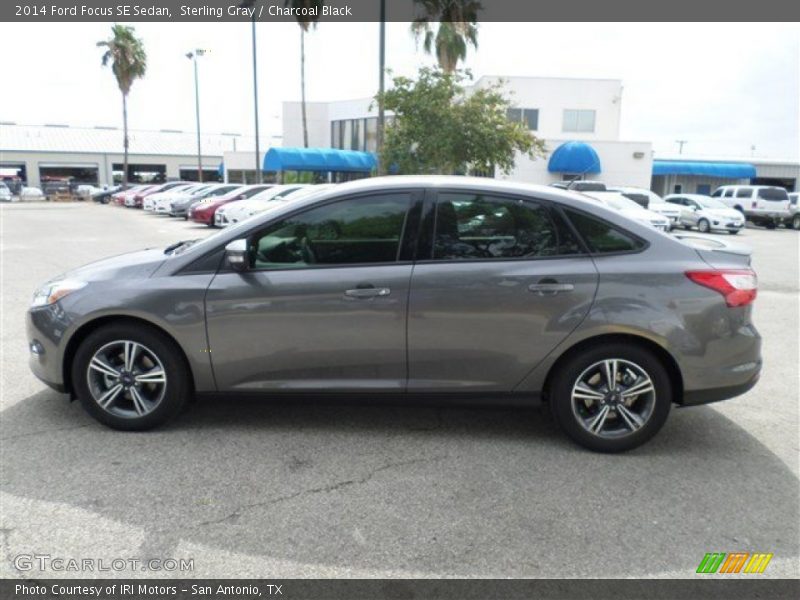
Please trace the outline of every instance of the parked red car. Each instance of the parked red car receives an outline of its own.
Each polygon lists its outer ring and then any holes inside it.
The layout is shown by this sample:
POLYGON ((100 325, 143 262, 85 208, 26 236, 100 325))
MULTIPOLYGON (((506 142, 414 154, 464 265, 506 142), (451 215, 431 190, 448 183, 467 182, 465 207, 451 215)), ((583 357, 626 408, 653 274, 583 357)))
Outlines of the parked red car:
POLYGON ((163 192, 186 183, 182 181, 174 181, 169 183, 159 184, 140 191, 134 194, 129 205, 126 201, 126 206, 131 206, 135 208, 143 208, 143 199, 150 194, 163 192))
POLYGON ((252 185, 242 186, 222 196, 216 197, 207 202, 202 202, 192 208, 191 219, 196 222, 208 225, 210 227, 214 226, 216 211, 222 206, 228 203, 249 198, 273 186, 270 184, 264 184, 262 185, 252 185))

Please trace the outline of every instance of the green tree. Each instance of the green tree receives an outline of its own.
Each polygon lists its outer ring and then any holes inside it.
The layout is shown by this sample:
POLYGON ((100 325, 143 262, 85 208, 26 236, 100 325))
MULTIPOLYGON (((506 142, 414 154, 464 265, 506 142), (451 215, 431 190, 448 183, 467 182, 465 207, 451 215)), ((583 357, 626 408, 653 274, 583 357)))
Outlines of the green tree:
POLYGON ((322 12, 323 0, 284 0, 285 7, 294 9, 297 22, 301 29, 301 46, 300 63, 301 79, 301 105, 303 137, 304 147, 308 147, 307 113, 306 108, 305 71, 305 35, 311 27, 315 27, 319 18, 319 14, 322 12), (302 14, 304 12, 310 14, 302 14))
POLYGON ((124 159, 123 184, 128 184, 128 152, 129 148, 127 106, 127 98, 134 81, 143 77, 147 67, 147 57, 142 40, 136 36, 133 27, 120 25, 113 25, 112 30, 112 37, 108 40, 97 42, 97 46, 107 48, 102 57, 102 65, 107 66, 110 61, 112 71, 117 81, 123 100, 124 159))
POLYGON ((393 122, 387 126, 381 162, 404 174, 426 174, 493 173, 496 167, 506 174, 513 168, 517 151, 533 158, 545 155, 544 141, 533 135, 522 122, 508 120, 507 113, 511 103, 504 93, 502 80, 492 85, 471 90, 467 94, 462 83, 471 79, 469 72, 459 71, 448 73, 438 69, 422 68, 416 81, 403 77, 394 77, 392 88, 384 93, 383 100, 388 111, 393 111, 395 115, 393 122))
POLYGON ((459 61, 466 58, 468 44, 477 49, 477 21, 478 13, 482 6, 478 0, 413 0, 422 7, 423 14, 412 23, 411 28, 418 42, 422 38, 425 52, 436 56, 439 66, 447 73, 455 72, 459 61), (438 26, 434 34, 433 22, 438 22, 438 26))

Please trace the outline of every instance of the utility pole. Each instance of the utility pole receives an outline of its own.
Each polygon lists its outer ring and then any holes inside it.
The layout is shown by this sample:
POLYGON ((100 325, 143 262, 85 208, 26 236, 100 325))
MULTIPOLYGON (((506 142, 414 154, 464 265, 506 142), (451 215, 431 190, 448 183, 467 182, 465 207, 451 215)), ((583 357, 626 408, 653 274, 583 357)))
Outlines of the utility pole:
POLYGON ((679 154, 682 154, 683 146, 689 142, 686 140, 676 140, 676 142, 679 146, 679 154))
POLYGON ((186 54, 187 58, 193 61, 194 72, 195 94, 196 122, 197 140, 198 182, 203 182, 202 167, 201 140, 199 98, 199 83, 198 74, 197 57, 203 56, 207 51, 203 49, 195 49, 194 51, 186 54))

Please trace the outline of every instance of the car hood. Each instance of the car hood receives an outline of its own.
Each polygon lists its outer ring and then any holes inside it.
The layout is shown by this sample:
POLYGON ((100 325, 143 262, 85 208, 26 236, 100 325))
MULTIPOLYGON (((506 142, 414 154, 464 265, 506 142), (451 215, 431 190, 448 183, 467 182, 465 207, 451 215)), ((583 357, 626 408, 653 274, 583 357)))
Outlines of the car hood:
POLYGON ((51 280, 73 279, 88 282, 125 278, 147 278, 167 259, 163 248, 153 248, 127 253, 107 258, 93 262, 69 271, 51 280))
POLYGON ((668 220, 663 215, 644 209, 639 210, 631 208, 629 209, 620 209, 619 212, 632 219, 652 223, 663 223, 668 220))
POLYGON ((742 214, 738 211, 734 209, 724 208, 714 208, 712 209, 704 209, 703 213, 704 212, 710 216, 724 218, 741 220, 743 219, 742 214))
POLYGON ((679 215, 681 211, 677 206, 672 205, 665 203, 650 203, 648 210, 661 214, 672 215, 679 215))

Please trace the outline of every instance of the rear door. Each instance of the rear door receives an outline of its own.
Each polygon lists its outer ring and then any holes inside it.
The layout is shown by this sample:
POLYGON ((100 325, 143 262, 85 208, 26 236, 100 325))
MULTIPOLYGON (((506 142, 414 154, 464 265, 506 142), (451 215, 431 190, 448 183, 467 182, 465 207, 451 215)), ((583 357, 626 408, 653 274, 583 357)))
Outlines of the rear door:
POLYGON ((585 254, 568 225, 545 203, 517 197, 463 190, 431 193, 426 206, 426 215, 411 283, 408 324, 409 391, 512 391, 535 366, 582 321, 590 309, 599 279, 592 259, 585 254))

